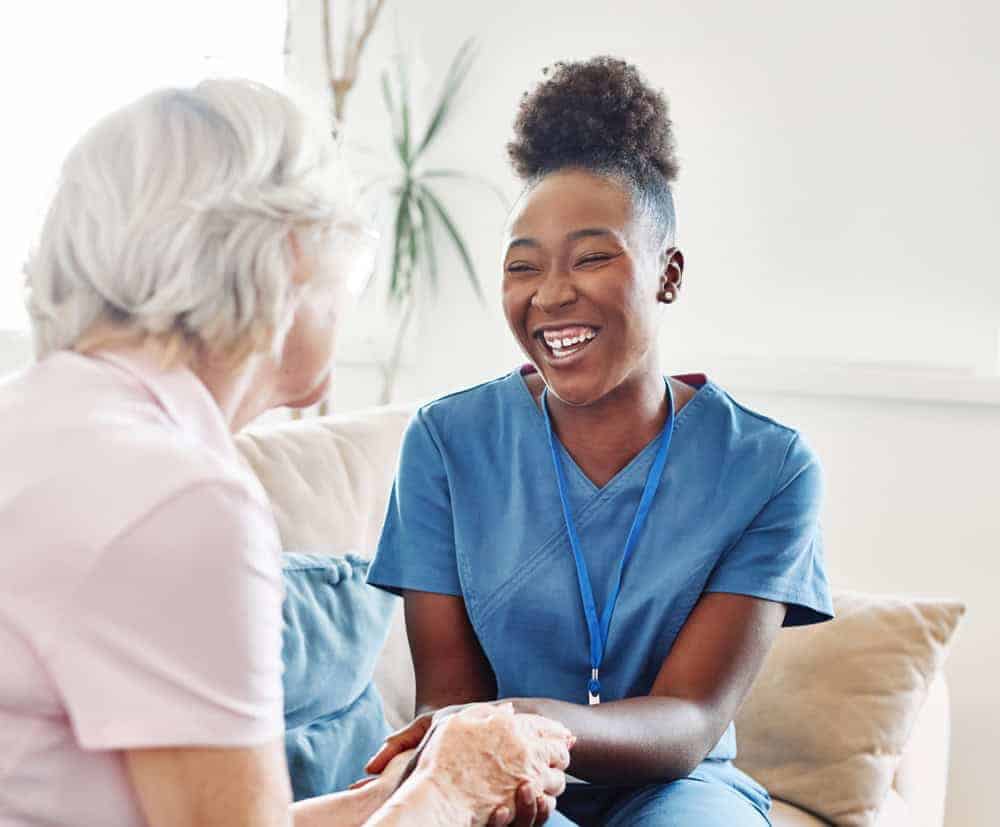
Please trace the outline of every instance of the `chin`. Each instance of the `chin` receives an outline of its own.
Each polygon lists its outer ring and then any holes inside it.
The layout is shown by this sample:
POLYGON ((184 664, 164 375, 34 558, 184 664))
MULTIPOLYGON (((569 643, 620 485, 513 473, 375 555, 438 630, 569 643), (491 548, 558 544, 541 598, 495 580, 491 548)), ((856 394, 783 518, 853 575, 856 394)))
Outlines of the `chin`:
POLYGON ((573 376, 562 376, 550 372, 541 374, 550 391, 566 404, 578 407, 586 406, 600 400, 606 394, 602 383, 587 375, 573 376))

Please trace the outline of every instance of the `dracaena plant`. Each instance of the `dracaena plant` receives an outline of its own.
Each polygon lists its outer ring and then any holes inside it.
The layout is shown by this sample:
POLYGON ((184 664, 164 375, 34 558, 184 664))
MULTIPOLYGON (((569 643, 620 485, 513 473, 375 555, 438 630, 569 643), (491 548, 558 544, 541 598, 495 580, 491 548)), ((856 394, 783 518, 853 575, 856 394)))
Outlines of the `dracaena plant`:
POLYGON ((437 187, 446 180, 473 182, 494 192, 504 202, 504 198, 497 188, 473 173, 450 168, 427 168, 424 160, 454 112, 457 98, 475 59, 475 42, 471 39, 463 43, 451 62, 428 120, 420 129, 414 124, 408 65, 405 57, 398 57, 392 68, 382 73, 382 90, 384 101, 392 121, 394 152, 398 167, 390 185, 393 213, 388 289, 390 301, 399 317, 391 351, 383 365, 381 403, 391 402, 405 337, 415 309, 421 281, 425 280, 431 294, 437 291, 441 275, 436 238, 442 239, 457 255, 461 268, 479 299, 483 300, 482 287, 466 242, 437 187))

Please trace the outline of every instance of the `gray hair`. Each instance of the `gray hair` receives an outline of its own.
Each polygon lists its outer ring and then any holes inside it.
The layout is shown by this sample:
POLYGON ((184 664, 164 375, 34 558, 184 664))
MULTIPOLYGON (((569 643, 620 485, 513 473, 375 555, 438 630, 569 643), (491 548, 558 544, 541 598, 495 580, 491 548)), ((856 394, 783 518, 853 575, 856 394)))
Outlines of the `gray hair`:
POLYGON ((360 257, 358 243, 371 233, 355 210, 354 191, 344 163, 329 132, 287 96, 265 86, 243 80, 209 80, 191 88, 158 90, 107 116, 88 131, 67 156, 38 241, 25 268, 37 358, 59 349, 74 347, 97 322, 107 321, 142 336, 180 337, 190 345, 222 352, 265 350, 278 353, 291 320, 295 295, 292 280, 296 260, 288 238, 292 230, 313 267, 314 281, 329 274, 332 255, 349 256, 342 266, 374 254, 366 248, 360 257))

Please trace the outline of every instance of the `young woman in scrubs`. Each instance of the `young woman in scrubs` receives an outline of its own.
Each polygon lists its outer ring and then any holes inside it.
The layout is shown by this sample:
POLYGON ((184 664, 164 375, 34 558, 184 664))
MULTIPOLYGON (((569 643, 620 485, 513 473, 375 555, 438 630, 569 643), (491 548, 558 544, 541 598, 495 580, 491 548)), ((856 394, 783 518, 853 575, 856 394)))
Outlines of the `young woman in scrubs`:
POLYGON ((507 224, 503 270, 505 319, 532 365, 421 408, 407 431, 380 548, 369 575, 372 584, 403 594, 421 717, 390 740, 369 767, 377 773, 391 755, 420 739, 438 709, 497 697, 564 723, 578 737, 569 772, 578 779, 557 802, 526 792, 521 810, 552 824, 760 827, 769 823, 770 798, 761 786, 733 766, 737 737, 732 723, 781 627, 821 622, 832 616, 819 527, 822 480, 816 457, 797 432, 739 404, 705 375, 665 376, 656 334, 681 292, 685 260, 676 245, 672 185, 678 170, 666 100, 629 65, 607 57, 556 65, 541 84, 521 101, 509 154, 526 187, 507 224))

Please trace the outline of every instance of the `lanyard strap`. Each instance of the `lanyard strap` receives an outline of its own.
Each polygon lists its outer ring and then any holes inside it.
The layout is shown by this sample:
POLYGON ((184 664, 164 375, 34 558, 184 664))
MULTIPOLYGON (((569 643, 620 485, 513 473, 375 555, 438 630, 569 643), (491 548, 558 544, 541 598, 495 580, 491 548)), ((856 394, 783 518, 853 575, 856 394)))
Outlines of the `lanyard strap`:
POLYGON ((674 426, 674 399, 668 379, 666 384, 669 409, 667 419, 658 439, 656 456, 647 476, 641 498, 632 522, 618 566, 614 584, 599 620, 592 586, 569 501, 564 465, 553 430, 547 402, 547 388, 542 391, 542 407, 564 518, 576 568, 580 592, 589 634, 592 675, 588 688, 592 698, 600 695, 600 685, 597 677, 605 652, 610 626, 622 584, 624 570, 636 546, 661 480, 668 454, 674 426))

